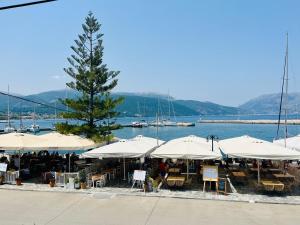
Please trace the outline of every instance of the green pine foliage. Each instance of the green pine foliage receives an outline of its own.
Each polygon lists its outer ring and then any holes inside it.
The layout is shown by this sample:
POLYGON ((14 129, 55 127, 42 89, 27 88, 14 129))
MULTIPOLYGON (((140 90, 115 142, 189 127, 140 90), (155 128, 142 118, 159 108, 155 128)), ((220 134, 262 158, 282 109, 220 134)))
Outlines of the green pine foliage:
POLYGON ((60 101, 69 108, 69 112, 61 112, 62 118, 81 121, 79 124, 61 123, 57 124, 56 127, 59 132, 67 134, 68 133, 83 135, 96 141, 101 141, 106 140, 111 137, 111 130, 120 128, 111 120, 119 114, 114 109, 124 100, 121 98, 112 98, 110 95, 111 90, 115 88, 118 82, 117 77, 120 71, 110 71, 103 62, 103 42, 102 38, 103 34, 99 31, 101 26, 91 12, 90 12, 86 18, 84 24, 82 25, 83 33, 79 35, 77 40, 75 40, 75 45, 71 47, 74 53, 67 59, 71 66, 63 70, 72 78, 71 82, 67 83, 67 86, 72 89, 79 92, 80 94, 77 99, 72 98, 62 99, 60 101))

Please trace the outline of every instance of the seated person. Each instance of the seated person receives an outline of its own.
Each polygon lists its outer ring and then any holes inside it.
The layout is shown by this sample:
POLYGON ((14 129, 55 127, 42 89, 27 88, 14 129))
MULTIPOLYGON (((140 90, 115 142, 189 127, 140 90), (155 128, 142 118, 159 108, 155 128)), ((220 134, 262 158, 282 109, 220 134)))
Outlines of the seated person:
POLYGON ((246 164, 244 160, 241 160, 239 163, 239 167, 242 168, 246 168, 246 164))
POLYGON ((164 177, 166 173, 167 169, 167 164, 165 162, 161 161, 159 165, 159 173, 161 177, 164 177))

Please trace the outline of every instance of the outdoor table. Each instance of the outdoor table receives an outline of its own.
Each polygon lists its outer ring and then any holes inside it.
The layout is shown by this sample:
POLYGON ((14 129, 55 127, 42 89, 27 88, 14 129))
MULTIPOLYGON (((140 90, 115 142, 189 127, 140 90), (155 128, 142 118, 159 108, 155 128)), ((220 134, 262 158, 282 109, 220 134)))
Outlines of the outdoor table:
POLYGON ((108 180, 111 180, 112 177, 114 179, 116 175, 116 169, 107 169, 102 172, 108 174, 108 180))
POLYGON ((276 168, 269 168, 268 171, 272 173, 279 173, 283 170, 276 168))
POLYGON ((294 180, 295 178, 296 177, 288 173, 285 174, 282 173, 278 174, 274 174, 272 175, 278 179, 283 179, 281 180, 286 179, 290 179, 294 180))
POLYGON ((245 183, 247 182, 246 177, 246 176, 245 172, 241 171, 235 171, 233 172, 232 173, 232 174, 234 178, 237 183, 245 183))
POLYGON ((261 180, 261 182, 264 187, 266 191, 283 191, 284 187, 284 184, 279 181, 269 180, 261 180))
POLYGON ((91 180, 92 178, 92 184, 94 188, 94 183, 99 180, 102 179, 103 175, 104 174, 94 174, 96 175, 92 175, 91 180))
POLYGON ((168 172, 171 173, 179 173, 181 169, 179 168, 169 168, 168 172))
POLYGON ((244 172, 240 171, 235 171, 237 172, 232 172, 233 176, 236 177, 242 177, 242 178, 246 177, 246 174, 244 172))
POLYGON ((167 178, 167 182, 168 186, 172 186, 170 187, 174 186, 179 187, 183 186, 185 181, 185 177, 181 176, 168 176, 167 178))
MULTIPOLYGON (((249 170, 254 173, 257 173, 258 172, 258 168, 250 168, 249 170)), ((262 172, 266 172, 268 171, 264 168, 260 168, 260 171, 262 172)))
POLYGON ((78 166, 85 165, 86 164, 85 160, 78 160, 73 162, 78 166))
POLYGON ((250 168, 249 170, 252 172, 257 172, 258 170, 258 168, 250 168))

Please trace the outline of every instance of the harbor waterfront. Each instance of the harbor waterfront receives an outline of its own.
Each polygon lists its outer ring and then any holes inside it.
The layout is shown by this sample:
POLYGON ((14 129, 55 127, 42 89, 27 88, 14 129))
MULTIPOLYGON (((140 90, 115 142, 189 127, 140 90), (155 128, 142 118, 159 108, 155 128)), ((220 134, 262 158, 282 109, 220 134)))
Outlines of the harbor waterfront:
MULTIPOLYGON (((115 136, 122 139, 126 139, 141 135, 155 138, 158 136, 159 139, 166 141, 176 138, 191 135, 197 135, 202 137, 206 137, 212 134, 217 135, 219 139, 224 139, 238 136, 247 135, 269 141, 273 141, 276 135, 277 124, 269 124, 259 123, 259 121, 271 120, 273 121, 277 119, 278 115, 260 115, 252 116, 246 115, 242 116, 202 116, 200 121, 211 120, 216 121, 213 123, 199 123, 199 116, 179 117, 177 119, 178 121, 191 122, 195 123, 195 127, 188 127, 166 126, 157 128, 152 126, 140 128, 125 127, 119 130, 114 131, 115 136), (228 120, 233 121, 255 121, 252 123, 224 123, 228 120)), ((138 119, 148 121, 150 122, 156 119, 152 117, 135 118, 137 117, 125 117, 123 118, 117 118, 116 122, 122 125, 128 124, 138 119)), ((37 124, 39 125, 41 130, 53 128, 56 120, 46 119, 48 120, 37 120, 37 124)), ((288 125, 289 136, 294 136, 300 134, 300 125, 288 125)), ((24 120, 23 122, 24 126, 29 126, 32 124, 32 120, 24 120)), ((20 126, 18 120, 12 120, 12 124, 16 127, 20 126)), ((284 125, 281 125, 280 133, 283 138, 284 135, 284 125)), ((288 118, 292 120, 297 120, 298 115, 292 115, 288 118)), ((0 130, 4 128, 5 123, 0 123, 0 130)))
POLYGON ((254 1, 243 3, 239 1, 162 1, 158 4, 148 1, 102 1, 24 0, 20 2, 5 0, 0 5, 0 16, 4 35, 0 36, 2 80, 0 91, 0 197, 1 225, 190 225, 207 224, 211 225, 300 224, 300 103, 299 68, 300 18, 299 13, 300 1, 254 1))

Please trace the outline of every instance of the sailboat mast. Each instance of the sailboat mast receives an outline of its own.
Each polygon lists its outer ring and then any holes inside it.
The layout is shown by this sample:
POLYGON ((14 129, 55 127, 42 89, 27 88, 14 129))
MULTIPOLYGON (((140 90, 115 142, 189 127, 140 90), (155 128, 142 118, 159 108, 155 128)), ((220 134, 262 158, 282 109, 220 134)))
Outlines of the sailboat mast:
POLYGON ((20 129, 21 131, 23 127, 22 114, 22 102, 20 105, 20 111, 19 115, 20 119, 19 117, 20 121, 20 129))
POLYGON ((285 148, 286 146, 286 140, 288 136, 287 120, 288 118, 287 119, 288 113, 288 32, 286 35, 287 40, 286 49, 286 67, 285 82, 286 84, 285 89, 286 87, 285 92, 285 148))
POLYGON ((169 109, 168 107, 169 113, 169 118, 168 118, 170 121, 171 117, 171 107, 170 98, 170 94, 168 90, 168 105, 169 109))
POLYGON ((57 122, 57 101, 55 101, 55 125, 57 122))
POLYGON ((8 87, 8 93, 7 91, 8 95, 7 94, 8 98, 7 100, 8 102, 7 108, 8 106, 7 111, 7 117, 8 127, 11 127, 10 116, 10 96, 9 91, 10 93, 9 84, 8 87))
POLYGON ((36 124, 35 121, 36 123, 35 118, 35 111, 36 113, 35 107, 35 103, 34 106, 34 108, 33 121, 34 128, 36 124))

